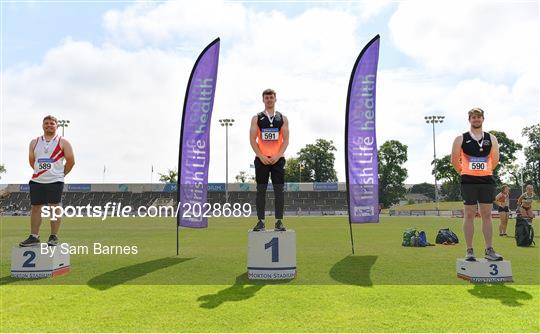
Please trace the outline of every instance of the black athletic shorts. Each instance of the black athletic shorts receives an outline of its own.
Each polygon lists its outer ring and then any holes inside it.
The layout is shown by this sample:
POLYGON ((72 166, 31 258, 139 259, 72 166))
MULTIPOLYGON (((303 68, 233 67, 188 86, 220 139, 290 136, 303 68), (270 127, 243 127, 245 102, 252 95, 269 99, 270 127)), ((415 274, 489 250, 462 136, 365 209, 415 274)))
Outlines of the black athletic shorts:
POLYGON ((32 181, 29 182, 31 204, 34 205, 57 204, 61 203, 64 184, 63 182, 45 183, 39 183, 32 181))
POLYGON ((262 163, 260 159, 257 156, 254 161, 256 178, 256 184, 268 184, 269 177, 270 177, 274 185, 279 184, 283 185, 285 182, 285 174, 284 167, 286 162, 284 157, 281 157, 275 164, 271 165, 266 165, 262 163))
POLYGON ((495 184, 483 184, 461 183, 461 194, 465 205, 476 205, 477 203, 486 204, 490 204, 494 202, 495 198, 496 187, 495 184))
POLYGON ((507 212, 507 213, 509 212, 509 208, 508 206, 502 207, 499 206, 498 211, 499 212, 507 212))

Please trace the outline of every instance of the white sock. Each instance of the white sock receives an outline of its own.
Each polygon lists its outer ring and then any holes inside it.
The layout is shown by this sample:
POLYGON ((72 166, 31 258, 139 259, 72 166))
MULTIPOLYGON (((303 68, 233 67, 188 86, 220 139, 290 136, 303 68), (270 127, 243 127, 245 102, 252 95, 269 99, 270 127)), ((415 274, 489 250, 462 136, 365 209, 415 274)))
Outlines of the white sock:
POLYGON ((31 236, 32 236, 39 239, 39 235, 37 234, 31 234, 31 236))

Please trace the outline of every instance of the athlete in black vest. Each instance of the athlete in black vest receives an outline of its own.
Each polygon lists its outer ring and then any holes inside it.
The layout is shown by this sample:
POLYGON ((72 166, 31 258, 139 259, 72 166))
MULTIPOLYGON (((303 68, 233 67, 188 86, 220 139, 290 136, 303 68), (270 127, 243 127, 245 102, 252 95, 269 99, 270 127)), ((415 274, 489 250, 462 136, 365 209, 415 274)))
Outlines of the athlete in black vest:
POLYGON ((483 132, 482 127, 484 120, 484 111, 479 108, 473 108, 469 113, 470 131, 459 136, 454 140, 451 159, 454 168, 461 176, 461 194, 464 201, 464 224, 463 229, 467 247, 465 260, 470 261, 477 261, 473 251, 474 220, 478 206, 482 221, 482 227, 485 243, 485 258, 492 261, 499 261, 504 258, 495 252, 492 246, 492 221, 491 216, 492 204, 495 198, 495 183, 493 177, 493 172, 499 161, 499 147, 496 137, 489 133, 483 132))
POLYGON ((288 121, 287 118, 275 110, 276 95, 274 90, 268 89, 262 93, 265 110, 252 118, 250 132, 250 143, 256 155, 254 163, 255 167, 257 187, 257 196, 256 201, 258 221, 253 231, 260 231, 265 229, 265 208, 266 192, 269 178, 271 176, 275 199, 275 217, 276 219, 275 230, 284 231, 285 228, 282 222, 284 206, 284 195, 283 190, 285 181, 284 174, 285 159, 283 155, 288 145, 289 139, 288 121))

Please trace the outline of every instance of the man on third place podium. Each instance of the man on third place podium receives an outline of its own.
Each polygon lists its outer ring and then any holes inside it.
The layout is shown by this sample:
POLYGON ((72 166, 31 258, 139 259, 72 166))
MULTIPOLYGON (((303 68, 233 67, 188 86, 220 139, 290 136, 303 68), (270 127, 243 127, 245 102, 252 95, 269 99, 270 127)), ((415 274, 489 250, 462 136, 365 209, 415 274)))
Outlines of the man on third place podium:
MULTIPOLYGON (((75 163, 73 150, 70 143, 64 138, 56 134, 58 126, 58 121, 54 116, 48 115, 43 120, 42 126, 44 133, 40 136, 30 142, 29 149, 29 162, 34 171, 31 179, 29 183, 31 204, 31 232, 30 236, 18 245, 22 247, 28 247, 40 245, 39 232, 42 220, 41 211, 43 205, 47 205, 51 206, 52 211, 56 207, 60 207, 64 183, 64 178, 72 169, 75 163)), ((58 245, 58 233, 60 225, 60 217, 55 220, 51 220, 51 232, 48 242, 49 247, 58 245)))
POLYGON ((453 143, 451 161, 454 168, 461 176, 461 193, 464 203, 464 224, 463 229, 467 247, 465 261, 476 261, 473 249, 474 221, 478 205, 482 221, 482 227, 485 243, 485 258, 490 261, 500 261, 504 258, 495 252, 492 246, 492 219, 491 215, 492 205, 495 198, 495 181, 493 177, 493 172, 499 161, 499 145, 496 137, 489 133, 483 131, 482 127, 484 120, 484 111, 479 108, 474 108, 468 112, 468 118, 470 125, 470 130, 457 137, 453 143))
POLYGON ((284 190, 285 174, 284 170, 285 162, 284 154, 289 142, 289 134, 288 119, 279 112, 275 110, 276 96, 276 92, 271 89, 265 89, 262 94, 262 101, 265 106, 264 111, 260 112, 252 118, 250 130, 250 143, 256 155, 255 162, 254 160, 257 188, 256 203, 258 222, 252 231, 261 231, 265 229, 265 208, 266 192, 268 184, 269 176, 271 177, 275 196, 275 216, 276 220, 275 227, 275 231, 286 231, 282 222, 284 207, 284 190))

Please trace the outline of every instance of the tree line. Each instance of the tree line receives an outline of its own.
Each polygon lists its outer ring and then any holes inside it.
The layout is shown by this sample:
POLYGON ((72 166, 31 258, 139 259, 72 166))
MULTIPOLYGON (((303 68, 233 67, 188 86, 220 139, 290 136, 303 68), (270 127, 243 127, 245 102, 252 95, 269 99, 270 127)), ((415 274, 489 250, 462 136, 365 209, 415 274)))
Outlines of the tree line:
MULTIPOLYGON (((492 130, 488 131, 497 137, 500 147, 500 163, 494 171, 495 182, 499 185, 505 183, 511 186, 518 186, 522 184, 522 179, 525 184, 532 184, 536 189, 540 189, 540 123, 522 128, 522 134, 528 140, 525 147, 507 136, 503 131, 492 130), (521 150, 525 156, 525 161, 523 165, 516 164, 516 156, 521 150)), ((318 139, 312 144, 308 144, 297 152, 295 156, 288 158, 285 168, 285 182, 337 182, 337 173, 334 167, 336 148, 332 140, 318 139)), ((379 186, 379 201, 383 207, 389 207, 403 199, 407 191, 404 183, 408 175, 407 170, 404 166, 408 158, 407 154, 408 146, 397 140, 388 140, 381 145, 378 150, 379 186)), ((454 169, 451 163, 450 154, 432 161, 431 172, 441 182, 439 194, 440 198, 449 201, 461 200, 460 189, 460 176, 454 169)), ((413 186, 408 192, 423 194, 434 200, 434 185, 425 182, 413 186)), ((172 169, 160 175, 160 182, 176 182, 177 171, 172 169)), ((237 182, 254 182, 254 175, 241 170, 235 177, 237 182)))

